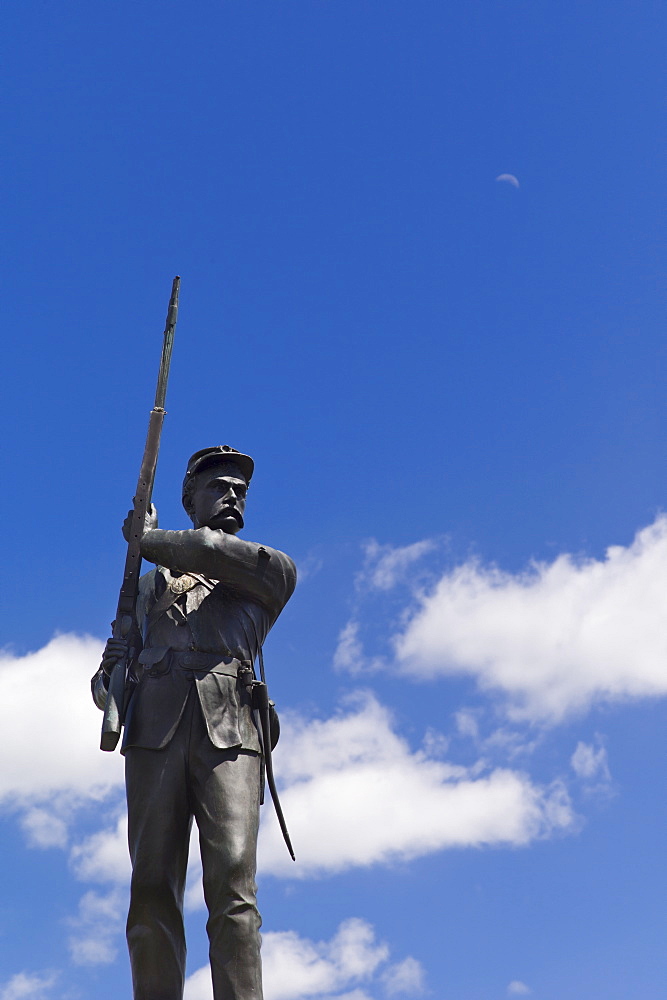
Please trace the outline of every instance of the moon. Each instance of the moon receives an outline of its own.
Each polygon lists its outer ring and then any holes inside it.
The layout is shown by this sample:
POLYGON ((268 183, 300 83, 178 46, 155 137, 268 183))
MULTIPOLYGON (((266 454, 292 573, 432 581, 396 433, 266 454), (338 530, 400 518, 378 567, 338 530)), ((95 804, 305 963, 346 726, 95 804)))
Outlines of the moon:
POLYGON ((502 173, 496 177, 496 182, 505 182, 518 189, 519 189, 520 185, 517 177, 512 174, 506 173, 502 173))

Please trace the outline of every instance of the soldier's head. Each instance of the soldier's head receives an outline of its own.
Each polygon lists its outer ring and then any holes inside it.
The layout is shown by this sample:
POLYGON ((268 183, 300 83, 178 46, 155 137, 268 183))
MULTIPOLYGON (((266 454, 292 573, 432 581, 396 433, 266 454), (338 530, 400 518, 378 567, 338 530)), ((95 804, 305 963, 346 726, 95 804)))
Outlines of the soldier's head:
POLYGON ((206 526, 219 529, 235 535, 244 525, 244 514, 247 490, 254 468, 253 459, 228 446, 218 446, 196 452, 190 459, 183 484, 183 506, 197 528, 206 526))

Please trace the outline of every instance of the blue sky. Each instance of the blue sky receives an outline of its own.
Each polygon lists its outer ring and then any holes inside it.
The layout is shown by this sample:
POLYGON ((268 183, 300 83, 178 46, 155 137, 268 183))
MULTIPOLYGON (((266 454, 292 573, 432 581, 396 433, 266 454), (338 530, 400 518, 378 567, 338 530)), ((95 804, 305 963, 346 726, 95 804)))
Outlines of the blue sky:
MULTIPOLYGON (((155 496, 162 526, 185 527, 179 496, 185 461, 198 448, 228 442, 256 458, 245 536, 285 550, 297 561, 301 581, 267 646, 267 670, 285 725, 276 760, 298 863, 289 862, 270 811, 264 817, 260 861, 267 1000, 384 1000, 424 996, 446 1000, 663 998, 665 981, 664 734, 667 664, 666 378, 664 246, 664 12, 656 2, 471 2, 300 0, 269 5, 242 0, 97 4, 8 2, 2 32, 3 358, 4 575, 0 669, 1 809, 0 1000, 106 1000, 130 994, 122 930, 127 891, 120 759, 97 751, 98 716, 87 687, 115 609, 125 544, 118 529, 133 494, 154 387, 171 278, 182 275, 181 303, 155 496)), ((205 931, 194 854, 188 898, 189 1000, 207 1000, 205 931)))

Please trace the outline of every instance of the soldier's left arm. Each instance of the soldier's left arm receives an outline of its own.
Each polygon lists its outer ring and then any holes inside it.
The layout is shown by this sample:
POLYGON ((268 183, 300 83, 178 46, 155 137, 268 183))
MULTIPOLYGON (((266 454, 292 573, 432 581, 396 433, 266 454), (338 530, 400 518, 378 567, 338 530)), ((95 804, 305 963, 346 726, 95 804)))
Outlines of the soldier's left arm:
POLYGON ((198 573, 221 582, 236 591, 252 598, 277 615, 292 594, 296 583, 296 569, 292 560, 282 552, 235 536, 218 529, 203 528, 180 531, 152 530, 145 533, 142 540, 142 555, 150 561, 181 573, 198 573))

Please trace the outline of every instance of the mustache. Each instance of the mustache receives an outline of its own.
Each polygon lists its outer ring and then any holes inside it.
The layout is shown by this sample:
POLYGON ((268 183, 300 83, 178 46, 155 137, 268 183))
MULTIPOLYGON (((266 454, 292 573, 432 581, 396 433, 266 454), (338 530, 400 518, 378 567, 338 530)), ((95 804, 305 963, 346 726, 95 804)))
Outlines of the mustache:
POLYGON ((236 506, 227 504, 223 506, 216 515, 216 519, 222 517, 227 517, 232 516, 237 522, 241 530, 244 526, 244 520, 243 516, 236 506))

